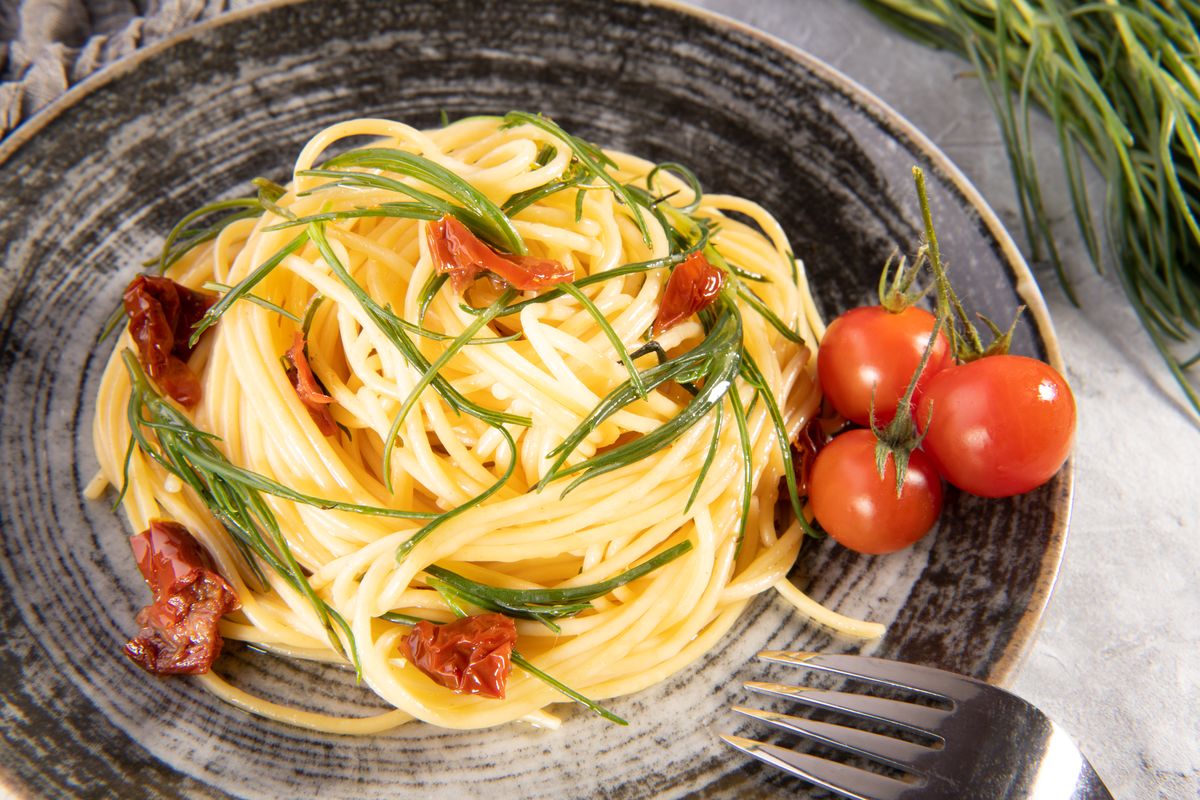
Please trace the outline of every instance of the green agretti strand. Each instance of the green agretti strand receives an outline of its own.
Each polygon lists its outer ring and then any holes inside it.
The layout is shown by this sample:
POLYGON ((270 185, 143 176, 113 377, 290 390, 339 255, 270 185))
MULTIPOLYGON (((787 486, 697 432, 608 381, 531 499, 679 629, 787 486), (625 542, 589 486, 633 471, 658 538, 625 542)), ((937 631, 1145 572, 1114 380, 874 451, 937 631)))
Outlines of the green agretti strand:
POLYGON ((476 606, 514 617, 538 620, 546 623, 557 632, 557 626, 550 623, 549 619, 573 616, 592 607, 590 602, 654 571, 692 550, 692 542, 685 540, 665 550, 641 564, 607 580, 598 583, 574 587, 553 589, 510 589, 490 586, 466 578, 447 569, 432 564, 425 568, 432 585, 476 606))
POLYGON ((1193 1, 1130 0, 1080 3, 1062 0, 863 0, 865 6, 909 35, 930 45, 955 51, 971 61, 984 84, 1001 126, 1033 258, 1048 257, 1072 301, 1076 300, 1056 244, 1040 187, 1039 165, 1033 155, 1029 115, 1034 104, 1049 113, 1056 129, 1076 221, 1094 264, 1103 270, 1101 242, 1111 242, 1117 276, 1134 310, 1195 410, 1200 411, 1200 396, 1189 368, 1200 361, 1200 353, 1187 355, 1200 329, 1200 133, 1200 36, 1197 31, 1200 5, 1193 1), (1081 152, 1094 162, 1107 182, 1103 231, 1095 225, 1083 178, 1081 152))

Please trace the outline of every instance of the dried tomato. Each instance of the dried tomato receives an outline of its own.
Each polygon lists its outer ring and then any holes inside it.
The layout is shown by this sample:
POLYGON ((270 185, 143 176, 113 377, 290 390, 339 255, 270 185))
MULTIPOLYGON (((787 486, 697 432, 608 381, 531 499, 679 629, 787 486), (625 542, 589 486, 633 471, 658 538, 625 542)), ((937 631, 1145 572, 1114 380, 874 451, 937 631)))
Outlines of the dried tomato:
POLYGON ((823 426, 821 418, 815 417, 801 428, 796 437, 791 443, 791 451, 798 492, 802 496, 807 494, 813 461, 820 450, 830 439, 823 426))
POLYGON ((506 682, 511 670, 511 655, 517 636, 514 620, 500 614, 489 613, 465 617, 443 625, 422 621, 413 626, 411 633, 402 642, 402 648, 408 659, 424 673, 439 684, 460 693, 475 694, 501 699, 505 696, 506 682))
POLYGON ((294 335, 293 344, 285 356, 291 365, 286 373, 301 402, 305 405, 321 433, 326 436, 333 435, 337 430, 337 426, 327 406, 334 401, 326 392, 325 388, 312 372, 306 356, 306 342, 303 332, 297 330, 294 335))
POLYGON ((221 651, 222 641, 217 629, 220 617, 241 607, 236 594, 226 581, 212 569, 204 552, 187 529, 176 522, 153 520, 148 529, 131 537, 130 542, 138 566, 154 595, 153 603, 143 608, 136 617, 141 632, 124 646, 126 655, 145 670, 155 674, 195 674, 207 672, 221 651))
POLYGON ((449 274, 454 290, 462 293, 484 270, 493 273, 518 290, 534 290, 573 279, 573 271, 557 260, 498 253, 477 237, 464 225, 451 215, 446 215, 427 226, 427 238, 435 267, 440 273, 449 274))
POLYGON ((695 251, 673 269, 667 283, 657 316, 652 327, 653 336, 657 336, 711 304, 715 299, 724 285, 725 273, 710 263, 702 253, 695 251))
POLYGON ((138 348, 140 361, 150 377, 157 381, 166 393, 186 407, 194 406, 199 400, 201 392, 199 379, 185 363, 194 349, 188 344, 192 329, 216 300, 213 296, 194 291, 167 278, 140 275, 131 282, 124 292, 124 306, 129 318, 129 331, 138 348))

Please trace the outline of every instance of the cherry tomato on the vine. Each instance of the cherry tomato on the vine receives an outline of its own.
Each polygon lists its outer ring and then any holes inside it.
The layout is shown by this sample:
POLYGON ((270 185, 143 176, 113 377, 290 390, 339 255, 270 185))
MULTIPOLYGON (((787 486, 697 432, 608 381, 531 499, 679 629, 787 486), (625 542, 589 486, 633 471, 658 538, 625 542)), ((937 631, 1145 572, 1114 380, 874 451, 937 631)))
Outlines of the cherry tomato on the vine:
POLYGON ((1068 458, 1074 437, 1076 414, 1074 396, 1064 378, 1052 367, 1035 359, 1012 355, 991 356, 941 371, 929 381, 915 415, 918 427, 925 433, 921 446, 946 480, 963 490, 983 497, 1005 497, 1030 491, 1049 480, 1068 458))
MULTIPOLYGON (((917 369, 935 323, 934 315, 912 306, 896 314, 879 306, 853 308, 841 315, 831 323, 821 341, 818 353, 818 372, 822 391, 840 415, 861 426, 869 426, 872 397, 874 392, 875 422, 882 426, 891 421, 913 375, 917 369)), ((939 332, 934 348, 918 382, 913 398, 914 407, 930 377, 953 362, 947 337, 939 332)))
POLYGON ((888 459, 884 476, 880 477, 875 461, 876 436, 870 431, 859 429, 840 434, 820 450, 813 465, 810 479, 809 496, 816 519, 828 534, 841 544, 859 552, 871 554, 889 553, 903 548, 921 539, 933 526, 942 508, 942 489, 940 479, 931 462, 919 451, 912 452, 900 497, 896 491, 896 468, 893 458, 888 459))

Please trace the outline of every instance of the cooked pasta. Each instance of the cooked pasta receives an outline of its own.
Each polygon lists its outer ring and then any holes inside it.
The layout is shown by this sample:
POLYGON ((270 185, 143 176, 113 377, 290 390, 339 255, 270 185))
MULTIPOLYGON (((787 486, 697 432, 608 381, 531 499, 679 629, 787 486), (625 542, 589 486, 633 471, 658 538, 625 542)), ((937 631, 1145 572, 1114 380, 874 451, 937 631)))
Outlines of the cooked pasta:
POLYGON ((537 116, 468 118, 426 132, 389 120, 358 118, 316 134, 299 155, 290 187, 264 191, 252 213, 233 213, 213 238, 173 251, 167 276, 185 287, 222 294, 186 367, 199 379, 200 398, 189 408, 165 402, 129 356, 138 342, 125 330, 103 376, 93 431, 105 482, 124 490, 123 507, 135 531, 167 518, 188 528, 241 601, 220 623, 220 634, 284 656, 358 665, 365 683, 398 710, 370 719, 340 719, 257 700, 209 672, 198 680, 234 705, 297 725, 348 734, 376 732, 413 718, 452 728, 478 728, 520 719, 554 726, 546 706, 567 700, 563 687, 595 701, 637 691, 666 679, 716 645, 755 595, 776 586, 818 621, 864 637, 882 630, 819 607, 786 581, 805 532, 799 520, 777 531, 776 506, 789 501, 787 445, 819 410, 814 351, 823 329, 802 271, 777 221, 751 200, 700 192, 687 170, 592 147, 537 116), (449 690, 415 667, 402 643, 419 618, 438 623, 487 610, 491 589, 548 590, 515 610, 517 660, 501 700, 449 690), (459 220, 501 257, 558 262, 570 280, 523 291, 501 278, 445 281, 432 229, 446 218, 459 220), (720 276, 720 294, 664 331, 660 314, 670 276, 698 252, 720 276), (296 384, 297 358, 307 360, 333 423, 327 435, 296 384), (582 603, 560 590, 601 584, 647 564, 633 579, 582 603), (346 152, 351 137, 369 137, 370 145, 346 152))

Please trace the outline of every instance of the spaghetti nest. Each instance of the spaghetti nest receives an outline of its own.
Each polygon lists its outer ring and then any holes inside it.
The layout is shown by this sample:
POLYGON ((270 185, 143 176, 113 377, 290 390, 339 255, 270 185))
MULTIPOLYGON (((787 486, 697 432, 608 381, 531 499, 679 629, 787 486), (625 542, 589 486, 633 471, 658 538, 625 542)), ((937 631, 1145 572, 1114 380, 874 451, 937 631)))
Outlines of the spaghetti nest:
POLYGON ((166 517, 190 529, 236 592, 242 608, 221 620, 220 634, 287 656, 350 663, 395 712, 347 721, 251 698, 211 672, 199 678, 214 692, 252 711, 308 727, 348 733, 377 731, 415 717, 445 727, 476 728, 518 719, 555 724, 543 707, 570 698, 589 704, 656 684, 714 647, 753 596, 775 585, 819 620, 865 636, 878 632, 814 605, 785 580, 805 534, 801 520, 776 530, 776 505, 797 498, 788 444, 818 411, 814 348, 822 330, 803 273, 775 219, 750 200, 706 193, 680 165, 658 166, 575 139, 541 116, 469 118, 429 132, 379 118, 343 122, 320 132, 299 154, 290 188, 270 189, 168 259, 168 276, 186 287, 222 293, 198 327, 206 329, 186 364, 201 382, 201 398, 188 410, 166 400, 136 364, 125 332, 102 379, 93 437, 105 482, 124 488, 123 505, 135 530, 166 517), (452 692, 413 666, 402 643, 417 620, 444 622, 485 610, 515 618, 518 656, 503 700, 452 692), (568 279, 523 291, 500 277, 448 282, 429 230, 449 218, 460 222, 499 256, 557 261, 568 279), (719 292, 663 330, 663 296, 680 265, 699 254, 721 277, 719 292), (334 425, 326 426, 295 380, 296 357, 305 357, 334 425), (352 137, 370 137, 371 144, 318 162, 352 137))

